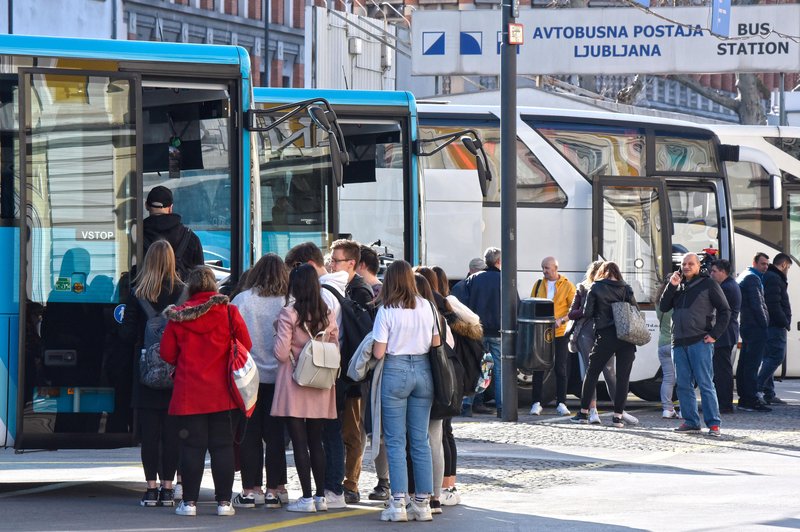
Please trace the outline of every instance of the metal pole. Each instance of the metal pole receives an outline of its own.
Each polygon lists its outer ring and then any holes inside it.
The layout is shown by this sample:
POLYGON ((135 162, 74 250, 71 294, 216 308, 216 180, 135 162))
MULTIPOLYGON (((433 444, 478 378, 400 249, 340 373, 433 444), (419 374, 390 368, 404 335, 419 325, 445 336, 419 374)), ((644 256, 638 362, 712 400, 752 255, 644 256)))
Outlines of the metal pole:
POLYGON ((780 81, 779 94, 779 125, 784 126, 788 125, 786 109, 785 102, 785 73, 781 72, 779 77, 780 81))
POLYGON ((501 262, 502 283, 501 296, 502 305, 501 312, 502 412, 502 421, 517 421, 517 373, 515 355, 515 346, 517 327, 517 246, 516 237, 517 223, 516 208, 517 204, 516 129, 516 104, 517 46, 509 44, 509 24, 515 21, 517 0, 503 0, 502 9, 501 80, 501 248, 502 255, 501 262))
POLYGON ((264 49, 263 53, 265 78, 262 82, 262 87, 271 87, 270 72, 269 45, 270 35, 270 10, 271 12, 270 0, 264 0, 263 4, 264 8, 263 18, 265 22, 264 29, 264 49))

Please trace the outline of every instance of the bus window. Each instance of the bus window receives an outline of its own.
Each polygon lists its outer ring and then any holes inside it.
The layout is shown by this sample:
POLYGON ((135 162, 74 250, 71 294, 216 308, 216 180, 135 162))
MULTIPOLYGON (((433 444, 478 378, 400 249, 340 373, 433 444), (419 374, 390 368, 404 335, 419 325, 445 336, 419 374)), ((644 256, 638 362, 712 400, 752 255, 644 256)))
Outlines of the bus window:
POLYGON ((712 188, 688 188, 683 184, 680 189, 673 188, 668 183, 668 196, 673 225, 672 244, 672 250, 673 254, 701 251, 706 248, 720 249, 719 234, 719 221, 716 203, 716 191, 712 188))
POLYGON ((328 247, 332 238, 329 221, 330 151, 326 133, 315 126, 307 116, 303 115, 287 120, 266 133, 259 133, 259 155, 261 198, 262 250, 284 256, 293 245, 308 241, 313 242, 323 249, 328 247))
POLYGON ((768 242, 780 249, 782 246, 783 234, 781 211, 770 208, 770 175, 761 165, 750 162, 725 162, 729 183, 732 212, 736 231, 747 233, 763 241, 768 242))
POLYGON ((771 144, 777 147, 795 159, 800 161, 800 138, 792 137, 764 137, 765 140, 771 144))
POLYGON ((800 260, 800 195, 790 193, 788 196, 787 206, 788 210, 788 233, 790 245, 789 252, 795 260, 800 260))
POLYGON ((227 269, 231 267, 231 174, 229 152, 229 116, 230 100, 226 89, 209 87, 189 88, 144 87, 143 92, 143 188, 145 193, 158 184, 165 186, 173 191, 175 213, 180 214, 183 222, 195 232, 202 242, 205 260, 227 269))
POLYGON ((656 171, 673 172, 687 172, 698 173, 719 172, 715 155, 715 148, 710 138, 697 138, 677 137, 673 135, 666 135, 656 132, 656 155, 655 159, 656 171))
MULTIPOLYGON (((527 145, 518 138, 517 143, 517 205, 541 205, 566 206, 568 197, 549 172, 527 145)), ((501 166, 500 139, 500 127, 478 127, 464 123, 464 127, 420 126, 420 134, 422 138, 430 138, 455 132, 465 128, 470 128, 478 131, 489 159, 492 175, 499 176, 498 170, 501 166)), ((421 159, 425 169, 452 169, 475 170, 475 159, 460 142, 454 142, 438 153, 421 159)), ((484 201, 488 203, 500 203, 500 178, 489 183, 488 193, 484 201)))
POLYGON ((0 226, 9 225, 19 218, 19 170, 16 163, 16 156, 19 152, 18 125, 17 121, 18 111, 18 86, 16 76, 10 77, 2 76, 0 80, 0 226))

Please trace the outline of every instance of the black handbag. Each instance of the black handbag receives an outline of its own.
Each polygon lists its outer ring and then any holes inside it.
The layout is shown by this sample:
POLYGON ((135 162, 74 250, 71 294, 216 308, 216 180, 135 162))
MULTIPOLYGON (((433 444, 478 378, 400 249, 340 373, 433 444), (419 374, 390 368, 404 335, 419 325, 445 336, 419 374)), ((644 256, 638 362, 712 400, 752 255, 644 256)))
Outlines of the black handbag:
POLYGON ((433 381, 434 395, 433 408, 440 412, 443 409, 457 409, 460 413, 460 405, 461 397, 456 397, 455 374, 454 367, 445 350, 445 340, 442 336, 439 324, 438 314, 434 306, 431 304, 437 330, 440 337, 440 345, 436 346, 431 345, 429 352, 430 363, 433 381))

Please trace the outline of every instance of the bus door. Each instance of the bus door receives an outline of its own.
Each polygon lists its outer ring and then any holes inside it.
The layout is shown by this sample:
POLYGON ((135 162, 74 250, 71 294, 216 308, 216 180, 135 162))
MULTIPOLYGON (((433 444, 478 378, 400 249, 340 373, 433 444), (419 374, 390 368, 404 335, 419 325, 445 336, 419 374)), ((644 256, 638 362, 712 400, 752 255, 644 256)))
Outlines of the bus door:
POLYGON ((669 218, 671 230, 671 272, 681 264, 684 254, 691 252, 697 253, 703 261, 729 257, 729 244, 724 236, 725 232, 720 230, 722 222, 719 213, 722 204, 718 200, 718 189, 713 180, 694 180, 690 181, 667 180, 667 193, 669 200, 669 218))
POLYGON ((20 266, 20 387, 18 395, 16 448, 95 447, 129 445, 132 441, 130 410, 131 373, 125 361, 118 361, 116 331, 127 292, 127 273, 135 253, 131 227, 136 218, 137 118, 138 78, 124 74, 20 68, 21 203, 22 207, 20 266))
POLYGON ((666 273, 666 268, 669 263, 669 235, 666 231, 668 205, 663 182, 658 179, 640 179, 602 176, 595 178, 593 188, 593 258, 617 262, 625 281, 633 288, 636 300, 642 309, 654 309, 660 295, 661 281, 666 273))

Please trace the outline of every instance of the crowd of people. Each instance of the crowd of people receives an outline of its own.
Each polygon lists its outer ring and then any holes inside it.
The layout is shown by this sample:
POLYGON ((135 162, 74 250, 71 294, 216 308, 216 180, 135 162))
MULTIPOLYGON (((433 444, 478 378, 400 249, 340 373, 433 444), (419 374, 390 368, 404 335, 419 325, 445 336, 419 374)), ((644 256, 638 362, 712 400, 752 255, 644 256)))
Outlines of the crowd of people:
MULTIPOLYGON (((308 513, 343 507, 361 501, 360 475, 368 437, 378 481, 367 498, 384 502, 383 521, 428 521, 444 507, 461 502, 456 485, 457 449, 452 429, 453 412, 436 404, 430 351, 440 345, 471 359, 458 362, 471 383, 485 353, 493 360, 494 410, 487 407, 472 383, 462 389, 461 416, 503 411, 500 368, 501 251, 492 247, 469 264, 469 274, 451 288, 442 268, 413 266, 402 260, 391 261, 380 281, 378 256, 372 248, 347 239, 334 241, 327 255, 311 241, 294 246, 284 258, 269 252, 243 275, 229 297, 219 292, 213 269, 184 258, 196 255, 195 237, 172 212, 170 191, 158 186, 146 201, 152 217, 174 216, 163 239, 150 235, 141 267, 136 270, 120 334, 136 345, 133 405, 136 409, 146 487, 141 506, 175 506, 177 515, 196 516, 206 454, 210 454, 218 516, 235 515, 235 508, 266 507, 308 513), (336 346, 341 356, 341 373, 330 389, 299 385, 294 374, 296 360, 312 337, 336 346), (259 371, 258 398, 251 416, 243 416, 229 383, 229 352, 232 338, 249 351, 259 371), (153 347, 173 369, 171 387, 153 386, 138 368, 153 347), (290 503, 287 489, 286 434, 290 440, 302 494, 290 503), (233 496, 236 466, 241 470, 242 491, 233 496)), ((699 388, 708 435, 720 436, 721 415, 733 413, 733 352, 741 334, 742 348, 735 376, 739 410, 765 412, 783 401, 775 395, 773 374, 784 358, 791 315, 786 276, 792 260, 782 253, 772 260, 758 252, 751 266, 734 281, 729 261, 716 260, 707 269, 695 253, 686 253, 680 268, 666 281, 658 303, 663 418, 683 419, 676 432, 700 432, 701 426, 694 385, 699 388), (679 410, 672 400, 676 388, 679 410)), ((554 311, 556 413, 579 423, 602 423, 596 406, 598 378, 602 372, 613 404, 612 427, 639 423, 625 408, 637 346, 618 336, 615 305, 623 302, 638 308, 633 290, 614 261, 594 261, 577 287, 560 273, 556 257, 542 260, 542 278, 534 283, 530 296, 552 300, 554 311), (569 352, 578 353, 583 375, 580 409, 573 417, 566 404, 569 352)), ((531 415, 542 415, 544 372, 533 372, 531 415)))

